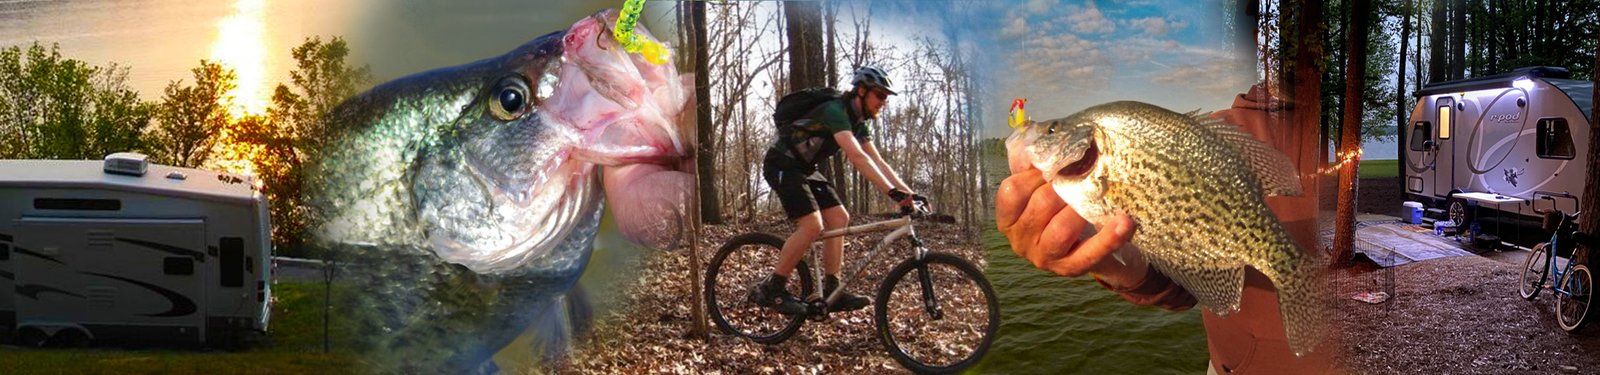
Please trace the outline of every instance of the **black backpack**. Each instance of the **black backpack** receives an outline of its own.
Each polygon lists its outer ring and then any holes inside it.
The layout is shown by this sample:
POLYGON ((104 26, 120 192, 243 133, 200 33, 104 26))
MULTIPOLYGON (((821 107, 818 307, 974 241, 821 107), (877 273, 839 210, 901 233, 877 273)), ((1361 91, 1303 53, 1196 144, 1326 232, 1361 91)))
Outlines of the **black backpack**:
POLYGON ((844 93, 829 87, 812 87, 793 92, 782 97, 775 107, 773 117, 776 127, 780 134, 788 130, 789 126, 806 115, 819 106, 827 102, 842 97, 844 93))

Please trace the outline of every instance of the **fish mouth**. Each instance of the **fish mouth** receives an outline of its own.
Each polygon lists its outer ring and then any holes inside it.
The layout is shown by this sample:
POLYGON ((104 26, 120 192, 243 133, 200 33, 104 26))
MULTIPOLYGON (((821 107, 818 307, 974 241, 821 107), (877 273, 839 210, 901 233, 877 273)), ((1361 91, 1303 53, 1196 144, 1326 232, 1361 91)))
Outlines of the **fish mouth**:
POLYGON ((1074 179, 1078 179, 1087 175, 1094 167, 1099 155, 1097 142, 1091 138, 1088 142, 1086 149, 1081 156, 1075 161, 1064 166, 1057 171, 1057 175, 1065 178, 1074 179))

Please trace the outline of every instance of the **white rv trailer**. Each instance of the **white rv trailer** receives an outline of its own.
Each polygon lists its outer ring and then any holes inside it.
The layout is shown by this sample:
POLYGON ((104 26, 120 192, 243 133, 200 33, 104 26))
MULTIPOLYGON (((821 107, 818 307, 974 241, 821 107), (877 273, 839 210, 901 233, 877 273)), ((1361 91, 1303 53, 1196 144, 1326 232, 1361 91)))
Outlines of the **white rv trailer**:
POLYGON ((1596 166, 1586 158, 1592 116, 1593 82, 1571 79, 1567 69, 1548 67, 1524 67, 1500 75, 1429 84, 1413 94, 1419 99, 1410 116, 1412 127, 1407 131, 1403 173, 1406 198, 1423 203, 1467 229, 1476 216, 1496 217, 1496 223, 1536 218, 1536 210, 1555 208, 1573 213, 1581 200, 1595 197, 1581 197, 1585 174, 1596 166))
POLYGON ((270 230, 267 201, 249 179, 237 175, 145 163, 143 154, 117 153, 103 160, 0 160, 0 333, 11 332, 24 346, 48 343, 82 344, 90 340, 140 343, 159 342, 234 346, 248 333, 266 331, 270 307, 270 230))

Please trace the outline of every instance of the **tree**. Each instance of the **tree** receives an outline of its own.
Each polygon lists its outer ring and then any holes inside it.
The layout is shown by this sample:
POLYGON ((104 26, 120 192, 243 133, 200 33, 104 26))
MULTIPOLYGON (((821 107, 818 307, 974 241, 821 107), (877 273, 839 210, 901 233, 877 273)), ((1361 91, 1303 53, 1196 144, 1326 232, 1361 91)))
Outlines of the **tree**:
POLYGON ((1371 14, 1369 2, 1359 1, 1354 3, 1348 48, 1348 60, 1345 77, 1345 95, 1339 157, 1341 164, 1335 226, 1334 250, 1336 264, 1348 263, 1353 256, 1354 224, 1358 186, 1356 180, 1359 167, 1360 131, 1363 92, 1365 87, 1368 34, 1371 14))
MULTIPOLYGON (((1587 159, 1590 166, 1587 170, 1585 181, 1582 192, 1584 199, 1579 209, 1582 216, 1579 220, 1580 230, 1591 235, 1600 235, 1600 170, 1594 167, 1596 162, 1600 160, 1600 101, 1591 101, 1590 134, 1588 145, 1587 159)), ((1600 51, 1596 51, 1591 79, 1594 83, 1592 97, 1600 99, 1600 51)), ((1600 249, 1590 249, 1590 256, 1600 256, 1594 253, 1600 249)))
POLYGON ((141 150, 145 147, 144 140, 144 131, 151 124, 155 110, 155 104, 141 100, 136 92, 126 84, 128 69, 114 64, 104 68, 93 79, 94 90, 91 96, 93 112, 89 117, 87 142, 80 157, 85 159, 102 157, 110 153, 141 150))
POLYGON ((192 87, 184 85, 181 80, 173 81, 165 88, 163 100, 157 110, 156 117, 159 123, 152 134, 154 143, 153 157, 157 163, 186 167, 199 167, 209 159, 217 139, 215 135, 230 123, 228 110, 232 101, 225 94, 235 87, 235 73, 216 63, 201 59, 201 65, 191 70, 195 83, 192 87))
POLYGON ((320 37, 309 38, 290 51, 297 65, 290 73, 290 85, 280 84, 275 88, 267 114, 263 116, 246 116, 229 125, 231 137, 258 150, 250 160, 270 199, 274 246, 282 253, 301 256, 318 255, 303 253, 302 245, 314 213, 310 211, 303 189, 310 178, 307 174, 308 162, 318 158, 317 152, 338 129, 332 129, 324 118, 333 108, 368 85, 371 80, 369 67, 351 67, 346 61, 350 51, 343 38, 334 37, 325 42, 320 37))
POLYGON ((112 65, 105 67, 92 66, 83 61, 64 57, 57 46, 44 47, 36 42, 25 50, 18 45, 0 50, 0 137, 0 158, 91 159, 98 159, 112 152, 137 151, 141 146, 141 132, 150 122, 152 105, 141 100, 126 84, 127 69, 112 65))
MULTIPOLYGON (((693 2, 688 4, 690 48, 694 49, 693 58, 695 77, 695 115, 697 127, 698 147, 695 157, 697 177, 697 200, 700 220, 692 226, 696 232, 690 236, 698 244, 700 223, 723 224, 715 181, 713 180, 716 150, 711 147, 714 134, 711 118, 710 93, 710 77, 708 73, 708 42, 706 36, 706 2, 693 2)), ((693 324, 692 334, 702 339, 709 339, 704 300, 702 295, 691 290, 693 324)), ((689 274, 690 285, 699 285, 702 280, 700 269, 702 263, 699 246, 691 246, 689 274)))
POLYGON ((713 125, 711 114, 709 60, 708 52, 709 46, 706 36, 706 4, 702 2, 693 2, 688 4, 690 45, 693 50, 693 63, 696 74, 695 83, 697 130, 699 149, 696 156, 697 186, 701 222, 711 224, 722 224, 719 197, 715 182, 717 174, 714 170, 717 152, 714 139, 716 129, 713 125))
MULTIPOLYGON (((1409 38, 1411 31, 1411 16, 1414 11, 1412 0, 1402 0, 1398 11, 1401 15, 1401 34, 1399 39, 1400 49, 1396 59, 1397 65, 1397 72, 1395 76, 1396 85, 1395 96, 1395 133, 1399 139, 1396 143, 1399 165, 1407 165, 1406 153, 1407 141, 1406 113, 1407 103, 1405 86, 1406 78, 1406 62, 1409 38)), ((1403 178, 1398 181, 1403 186, 1403 178)))
POLYGON ((1447 70, 1445 63, 1447 62, 1446 47, 1445 0, 1433 0, 1431 20, 1430 36, 1429 74, 1429 83, 1446 81, 1450 79, 1446 74, 1447 70))

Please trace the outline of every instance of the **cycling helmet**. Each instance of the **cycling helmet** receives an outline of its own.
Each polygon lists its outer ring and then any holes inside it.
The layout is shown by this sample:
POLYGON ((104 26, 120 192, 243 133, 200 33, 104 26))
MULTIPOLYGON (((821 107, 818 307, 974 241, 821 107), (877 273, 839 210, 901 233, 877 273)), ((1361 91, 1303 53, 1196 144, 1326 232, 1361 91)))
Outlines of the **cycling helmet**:
POLYGON ((892 89, 890 81, 885 72, 877 67, 870 66, 866 66, 856 69, 853 74, 852 84, 858 87, 864 86, 881 88, 891 95, 898 94, 892 89))

